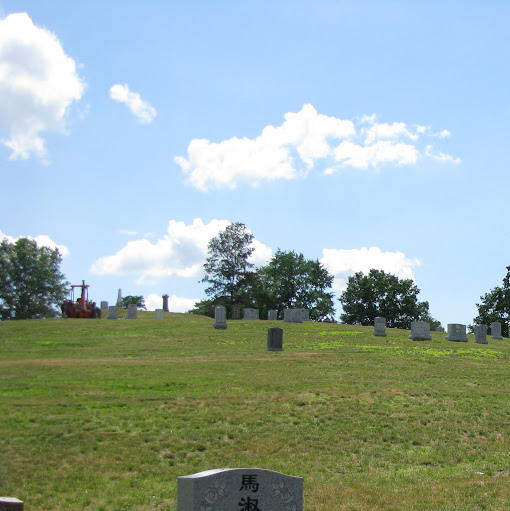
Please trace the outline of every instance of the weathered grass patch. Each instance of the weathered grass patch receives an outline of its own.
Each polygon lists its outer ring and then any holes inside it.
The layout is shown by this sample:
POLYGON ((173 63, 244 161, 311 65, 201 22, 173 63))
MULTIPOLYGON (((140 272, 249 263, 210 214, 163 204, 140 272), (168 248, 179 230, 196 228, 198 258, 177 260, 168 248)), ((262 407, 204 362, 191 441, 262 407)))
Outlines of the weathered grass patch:
POLYGON ((304 477, 306 510, 501 510, 509 507, 510 437, 510 340, 489 340, 489 346, 446 342, 443 334, 434 333, 432 341, 418 343, 407 338, 409 332, 391 329, 386 338, 374 338, 371 328, 309 323, 296 325, 262 321, 229 322, 227 331, 215 331, 209 318, 168 314, 164 321, 153 321, 151 313, 139 314, 141 319, 112 321, 62 320, 0 323, 0 493, 24 499, 28 510, 175 510, 177 476, 217 467, 262 467, 304 477), (284 327, 284 353, 265 352, 268 326, 284 327))

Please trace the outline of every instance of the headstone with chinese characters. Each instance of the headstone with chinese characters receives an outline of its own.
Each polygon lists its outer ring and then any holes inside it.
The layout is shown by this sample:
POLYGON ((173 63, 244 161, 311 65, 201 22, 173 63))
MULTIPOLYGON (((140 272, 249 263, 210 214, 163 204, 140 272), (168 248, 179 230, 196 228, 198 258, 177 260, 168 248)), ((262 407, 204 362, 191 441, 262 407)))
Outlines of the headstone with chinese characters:
POLYGON ((101 310, 108 310, 109 305, 108 302, 109 301, 101 301, 101 310))
POLYGON ((302 315, 300 311, 300 309, 285 309, 284 312, 284 322, 302 323, 303 322, 302 315))
POLYGON ((108 319, 114 319, 114 320, 118 319, 118 310, 117 306, 109 306, 108 313, 108 319))
POLYGON ((283 351, 283 329, 274 327, 276 328, 268 328, 267 351, 283 351))
POLYGON ((374 330, 373 334, 374 336, 378 336, 385 337, 386 335, 386 319, 383 317, 376 317, 374 320, 374 330))
POLYGON ((259 310, 257 309, 249 308, 245 308, 243 311, 243 319, 246 320, 259 320, 259 310))
POLYGON ((166 294, 164 295, 162 295, 163 303, 163 309, 165 312, 169 312, 169 308, 168 301, 169 296, 166 294))
POLYGON ((178 477, 177 488, 177 511, 303 511, 303 478, 291 476, 269 470, 252 468, 240 469, 219 469, 206 471, 187 476, 178 477))
POLYGON ((162 309, 156 309, 155 312, 155 318, 156 320, 160 320, 164 319, 164 310, 162 309))
POLYGON ((447 329, 447 333, 446 340, 456 342, 469 342, 466 334, 466 325, 460 324, 448 324, 447 329))
POLYGON ((122 294, 122 290, 119 288, 118 292, 118 296, 117 300, 116 305, 118 308, 122 308, 123 304, 122 294))
POLYGON ((127 311, 127 319, 137 319, 137 305, 135 304, 128 304, 127 311))
POLYGON ((488 344, 487 337, 487 326, 485 325, 475 325, 474 329, 475 331, 475 343, 482 344, 488 344))
POLYGON ((224 306, 216 306, 215 309, 215 313, 214 328, 219 329, 226 329, 227 327, 226 314, 226 307, 224 306))
POLYGON ((491 325, 491 337, 494 339, 499 339, 499 340, 503 339, 502 334, 502 330, 501 323, 499 322, 492 322, 491 325))
POLYGON ((272 321, 276 321, 277 319, 278 311, 276 310, 269 310, 268 313, 268 320, 272 321))
POLYGON ((0 497, 0 510, 3 511, 23 511, 24 507, 24 506, 23 502, 17 499, 18 498, 7 497, 0 497))
POLYGON ((417 340, 431 340, 430 329, 430 325, 428 322, 416 321, 412 321, 411 324, 411 333, 409 336, 410 339, 417 340))

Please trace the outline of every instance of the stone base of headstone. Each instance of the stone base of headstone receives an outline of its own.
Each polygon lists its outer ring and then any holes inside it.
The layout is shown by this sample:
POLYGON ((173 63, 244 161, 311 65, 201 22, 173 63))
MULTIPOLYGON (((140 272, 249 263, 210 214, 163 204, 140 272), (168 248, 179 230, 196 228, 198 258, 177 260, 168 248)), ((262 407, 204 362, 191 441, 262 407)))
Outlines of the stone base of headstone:
POLYGON ((156 320, 160 320, 164 319, 164 310, 162 309, 156 309, 155 312, 155 318, 156 320))
POLYGON ((279 328, 268 328, 267 349, 266 351, 283 351, 283 329, 279 328))
POLYGON ((268 313, 268 320, 271 321, 275 321, 277 320, 277 316, 278 312, 277 310, 269 310, 268 313))
POLYGON ((117 306, 109 306, 108 313, 108 319, 112 319, 114 320, 118 319, 118 310, 117 306))
POLYGON ((430 329, 430 324, 427 322, 416 321, 411 323, 411 333, 409 336, 410 339, 418 341, 425 340, 431 340, 430 329))
POLYGON ((0 510, 3 511, 23 511, 24 507, 24 503, 16 498, 6 497, 0 497, 0 510))
POLYGON ((447 335, 445 339, 449 341, 458 342, 469 342, 466 333, 466 325, 458 324, 448 324, 447 329, 447 335))
POLYGON ((290 476, 269 470, 250 468, 242 469, 224 469, 210 470, 187 476, 178 477, 177 488, 177 511, 221 511, 225 510, 252 511, 303 511, 303 478, 290 476))
POLYGON ((474 330, 475 328, 475 343, 482 344, 488 344, 487 337, 487 326, 485 325, 475 325, 474 330))

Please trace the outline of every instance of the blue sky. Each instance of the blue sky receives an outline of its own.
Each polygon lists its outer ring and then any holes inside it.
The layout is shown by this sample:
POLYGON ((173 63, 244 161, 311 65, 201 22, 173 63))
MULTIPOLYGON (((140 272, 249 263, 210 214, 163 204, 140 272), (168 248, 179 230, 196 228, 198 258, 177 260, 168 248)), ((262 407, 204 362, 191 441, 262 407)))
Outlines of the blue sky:
POLYGON ((507 27, 510 6, 507 2, 253 1, 91 1, 87 2, 0 0, 0 235, 12 240, 25 235, 63 250, 62 269, 72 284, 87 280, 93 300, 115 302, 118 288, 125 294, 143 295, 151 307, 161 306, 161 294, 169 294, 171 311, 184 311, 206 294, 200 281, 208 240, 230 222, 243 222, 256 237, 255 262, 262 265, 277 249, 293 250, 322 261, 335 277, 335 290, 340 293, 349 275, 375 267, 415 280, 434 317, 446 324, 472 322, 480 296, 501 283, 508 264, 507 201, 509 182, 507 150, 510 116, 509 70, 510 40, 507 27))

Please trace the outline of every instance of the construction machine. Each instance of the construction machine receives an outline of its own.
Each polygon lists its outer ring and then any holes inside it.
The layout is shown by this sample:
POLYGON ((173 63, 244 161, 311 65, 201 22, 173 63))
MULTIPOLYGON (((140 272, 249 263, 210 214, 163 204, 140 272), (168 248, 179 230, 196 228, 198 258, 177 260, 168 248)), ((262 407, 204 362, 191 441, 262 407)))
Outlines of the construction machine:
POLYGON ((101 318, 101 309, 97 307, 95 302, 89 301, 88 296, 88 291, 89 285, 86 285, 84 279, 81 285, 72 285, 71 290, 70 299, 63 303, 61 307, 62 313, 62 317, 73 318, 101 318), (74 296, 76 287, 81 289, 80 295, 75 301, 74 296))

